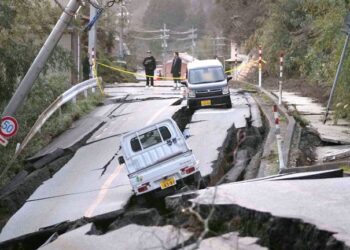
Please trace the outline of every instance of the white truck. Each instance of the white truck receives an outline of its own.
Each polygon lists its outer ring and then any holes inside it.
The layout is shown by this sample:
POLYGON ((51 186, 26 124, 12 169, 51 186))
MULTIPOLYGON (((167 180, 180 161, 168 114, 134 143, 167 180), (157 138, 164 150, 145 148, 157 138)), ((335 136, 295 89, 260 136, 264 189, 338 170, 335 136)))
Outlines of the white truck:
POLYGON ((198 167, 198 162, 185 140, 184 136, 173 119, 170 118, 165 120, 125 134, 121 138, 121 150, 123 155, 118 158, 120 164, 125 164, 128 172, 128 176, 133 190, 136 195, 140 195, 148 193, 152 191, 159 191, 176 187, 183 184, 185 180, 193 178, 194 181, 199 181, 201 177, 198 167))

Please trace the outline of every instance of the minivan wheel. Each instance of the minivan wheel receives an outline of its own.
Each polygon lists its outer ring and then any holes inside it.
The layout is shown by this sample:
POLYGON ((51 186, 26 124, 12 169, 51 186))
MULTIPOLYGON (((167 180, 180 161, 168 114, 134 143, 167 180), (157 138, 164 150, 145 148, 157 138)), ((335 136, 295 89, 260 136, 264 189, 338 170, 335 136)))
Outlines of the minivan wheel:
POLYGON ((232 109, 232 105, 231 101, 230 101, 226 103, 226 108, 230 109, 231 107, 232 109))

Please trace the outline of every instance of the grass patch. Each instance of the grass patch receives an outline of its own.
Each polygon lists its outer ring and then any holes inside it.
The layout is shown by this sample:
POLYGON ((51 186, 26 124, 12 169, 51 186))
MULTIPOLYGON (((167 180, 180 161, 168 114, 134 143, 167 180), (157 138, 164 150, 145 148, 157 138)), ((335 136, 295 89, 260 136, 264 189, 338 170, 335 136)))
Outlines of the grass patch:
POLYGON ((280 114, 279 118, 280 122, 286 123, 287 121, 286 117, 285 116, 280 114))
POLYGON ((291 110, 291 114, 299 125, 302 127, 307 127, 305 126, 309 125, 309 121, 308 121, 299 114, 297 110, 293 110, 292 112, 291 110))
POLYGON ((344 172, 345 173, 350 174, 350 166, 348 165, 341 165, 340 167, 344 172))

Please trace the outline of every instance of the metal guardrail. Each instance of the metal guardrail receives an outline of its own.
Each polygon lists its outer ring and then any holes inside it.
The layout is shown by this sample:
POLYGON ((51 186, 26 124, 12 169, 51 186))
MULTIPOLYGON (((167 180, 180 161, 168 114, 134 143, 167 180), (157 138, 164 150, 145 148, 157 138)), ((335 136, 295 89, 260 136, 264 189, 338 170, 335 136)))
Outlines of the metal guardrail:
POLYGON ((101 78, 93 78, 80 83, 74 86, 62 94, 52 103, 44 110, 35 123, 23 141, 15 152, 14 159, 18 158, 17 157, 27 145, 29 142, 41 128, 45 123, 52 115, 54 113, 63 105, 71 100, 75 103, 76 99, 75 99, 78 94, 85 92, 85 96, 87 97, 87 89, 93 88, 97 86, 98 81, 101 81, 101 78))

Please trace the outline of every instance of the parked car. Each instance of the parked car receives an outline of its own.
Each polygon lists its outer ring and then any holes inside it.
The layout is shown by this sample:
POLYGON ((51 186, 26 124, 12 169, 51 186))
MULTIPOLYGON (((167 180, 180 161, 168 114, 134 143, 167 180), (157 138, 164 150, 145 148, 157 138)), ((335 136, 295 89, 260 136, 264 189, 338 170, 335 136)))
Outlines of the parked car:
POLYGON ((198 163, 192 151, 187 144, 184 136, 173 119, 167 119, 162 121, 128 133, 121 137, 121 148, 123 156, 118 157, 120 164, 125 164, 130 182, 133 190, 136 195, 140 195, 148 193, 152 191, 156 192, 182 185, 185 180, 192 179, 195 181, 199 181, 201 177, 198 167, 198 163))
POLYGON ((223 67, 220 61, 216 60, 196 60, 196 61, 189 63, 187 69, 187 80, 181 83, 187 87, 187 92, 186 96, 188 108, 192 109, 202 107, 223 105, 228 108, 232 107, 230 96, 230 91, 228 85, 228 81, 233 77, 228 77, 225 75, 223 67))

